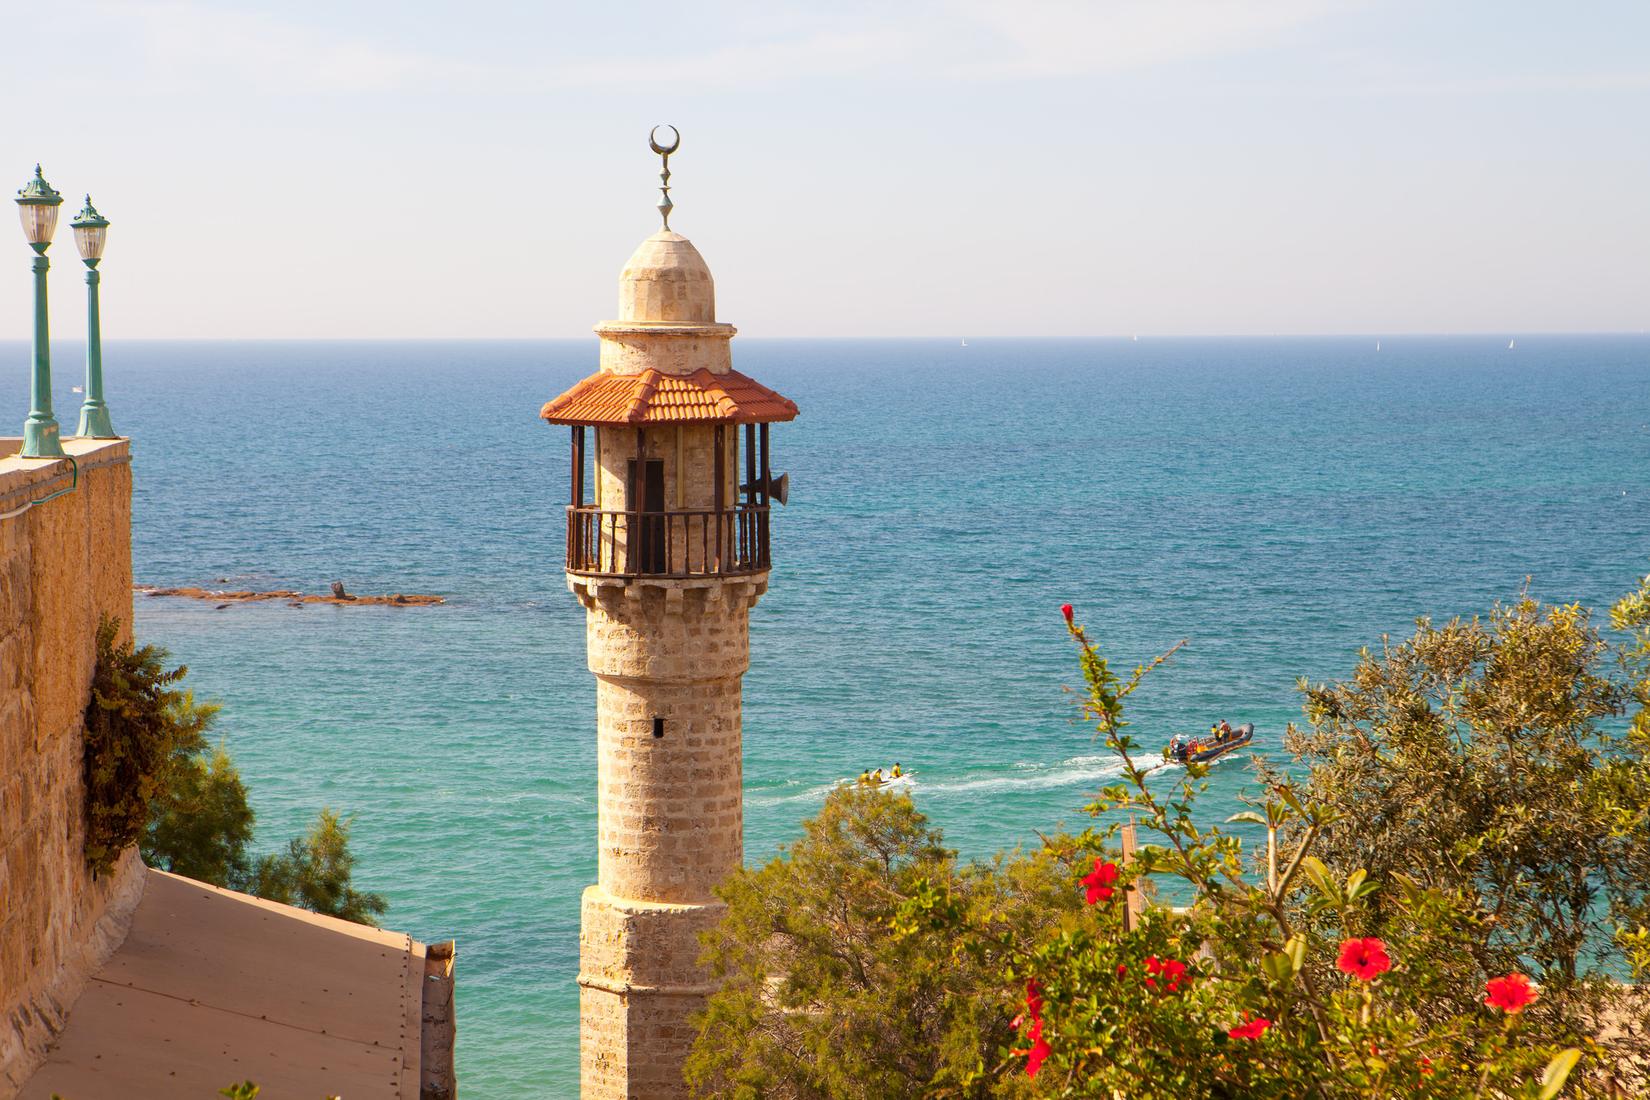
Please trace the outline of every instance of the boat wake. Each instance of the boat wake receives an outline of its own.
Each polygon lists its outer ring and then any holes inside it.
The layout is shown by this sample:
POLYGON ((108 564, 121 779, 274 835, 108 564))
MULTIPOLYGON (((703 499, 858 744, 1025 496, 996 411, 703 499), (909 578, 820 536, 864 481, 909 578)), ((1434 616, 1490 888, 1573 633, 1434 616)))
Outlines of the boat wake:
MULTIPOLYGON (((1124 774, 1122 762, 1113 754, 1076 756, 1054 763, 1017 762, 1005 768, 924 781, 918 772, 908 772, 897 779, 886 780, 879 789, 926 795, 976 794, 1005 791, 1051 790, 1072 787, 1095 788, 1124 774)), ((857 776, 845 776, 835 782, 787 791, 754 793, 747 797, 747 805, 764 806, 798 802, 820 802, 834 788, 856 784, 857 776)), ((1140 764, 1147 773, 1169 768, 1178 769, 1182 765, 1153 759, 1140 764)))
MULTIPOLYGON (((1018 762, 1009 774, 966 776, 921 785, 920 789, 926 794, 947 794, 1058 789, 1079 786, 1096 786, 1123 775, 1123 763, 1114 754, 1077 756, 1052 764, 1018 762)), ((1144 765, 1146 771, 1154 771, 1164 766, 1161 762, 1154 761, 1144 765)))

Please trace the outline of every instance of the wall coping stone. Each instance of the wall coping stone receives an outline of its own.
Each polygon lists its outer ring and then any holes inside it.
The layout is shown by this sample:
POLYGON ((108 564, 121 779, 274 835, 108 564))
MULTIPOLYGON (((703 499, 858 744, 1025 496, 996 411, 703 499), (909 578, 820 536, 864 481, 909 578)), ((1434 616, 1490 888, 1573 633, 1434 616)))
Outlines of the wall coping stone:
MULTIPOLYGON (((9 445, 20 442, 16 437, 0 437, 0 482, 0 512, 9 511, 30 499, 68 487, 74 477, 74 466, 65 459, 42 460, 18 457, 9 445)), ((71 437, 61 440, 65 452, 78 464, 82 476, 90 470, 130 462, 130 439, 99 439, 71 437)))

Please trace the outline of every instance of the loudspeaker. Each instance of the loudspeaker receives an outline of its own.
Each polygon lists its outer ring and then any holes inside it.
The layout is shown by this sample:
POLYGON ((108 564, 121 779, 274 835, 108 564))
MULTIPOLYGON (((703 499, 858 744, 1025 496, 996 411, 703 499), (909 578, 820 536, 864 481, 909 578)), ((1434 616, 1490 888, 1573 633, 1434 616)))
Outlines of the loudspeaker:
MULTIPOLYGON (((789 476, 787 472, 777 478, 769 477, 766 483, 767 495, 782 505, 787 504, 789 488, 789 476)), ((753 483, 742 483, 738 487, 741 493, 752 491, 753 483)), ((762 483, 754 483, 755 488, 759 489, 763 488, 762 483)))

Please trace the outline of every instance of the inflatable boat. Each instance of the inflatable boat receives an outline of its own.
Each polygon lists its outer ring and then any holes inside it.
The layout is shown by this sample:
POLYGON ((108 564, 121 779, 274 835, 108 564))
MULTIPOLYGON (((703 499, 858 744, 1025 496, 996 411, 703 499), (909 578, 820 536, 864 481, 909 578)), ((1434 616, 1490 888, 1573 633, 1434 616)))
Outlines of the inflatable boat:
POLYGON ((1213 740, 1208 734, 1193 738, 1177 734, 1169 745, 1169 758, 1177 762, 1206 762, 1245 745, 1253 739, 1253 723, 1247 723, 1232 729, 1230 735, 1220 740, 1213 740))

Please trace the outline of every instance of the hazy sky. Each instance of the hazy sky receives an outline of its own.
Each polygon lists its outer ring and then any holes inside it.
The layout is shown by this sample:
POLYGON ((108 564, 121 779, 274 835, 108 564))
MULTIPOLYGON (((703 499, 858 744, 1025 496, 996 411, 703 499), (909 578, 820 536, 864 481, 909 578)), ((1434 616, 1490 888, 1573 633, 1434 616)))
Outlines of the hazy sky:
MULTIPOLYGON (((644 146, 649 125, 672 121, 685 135, 674 165, 675 226, 697 243, 717 277, 720 315, 750 335, 1049 335, 1640 330, 1650 324, 1650 4, 1296 0, 877 0, 562 4, 489 2, 77 3, 8 4, 0 29, 0 183, 9 197, 38 160, 69 202, 52 254, 56 333, 79 339, 82 286, 67 221, 87 189, 113 223, 103 279, 106 337, 578 337, 615 311, 614 280, 628 253, 655 225, 657 159, 644 146)), ((0 339, 28 334, 28 252, 12 215, 0 229, 0 339)))

